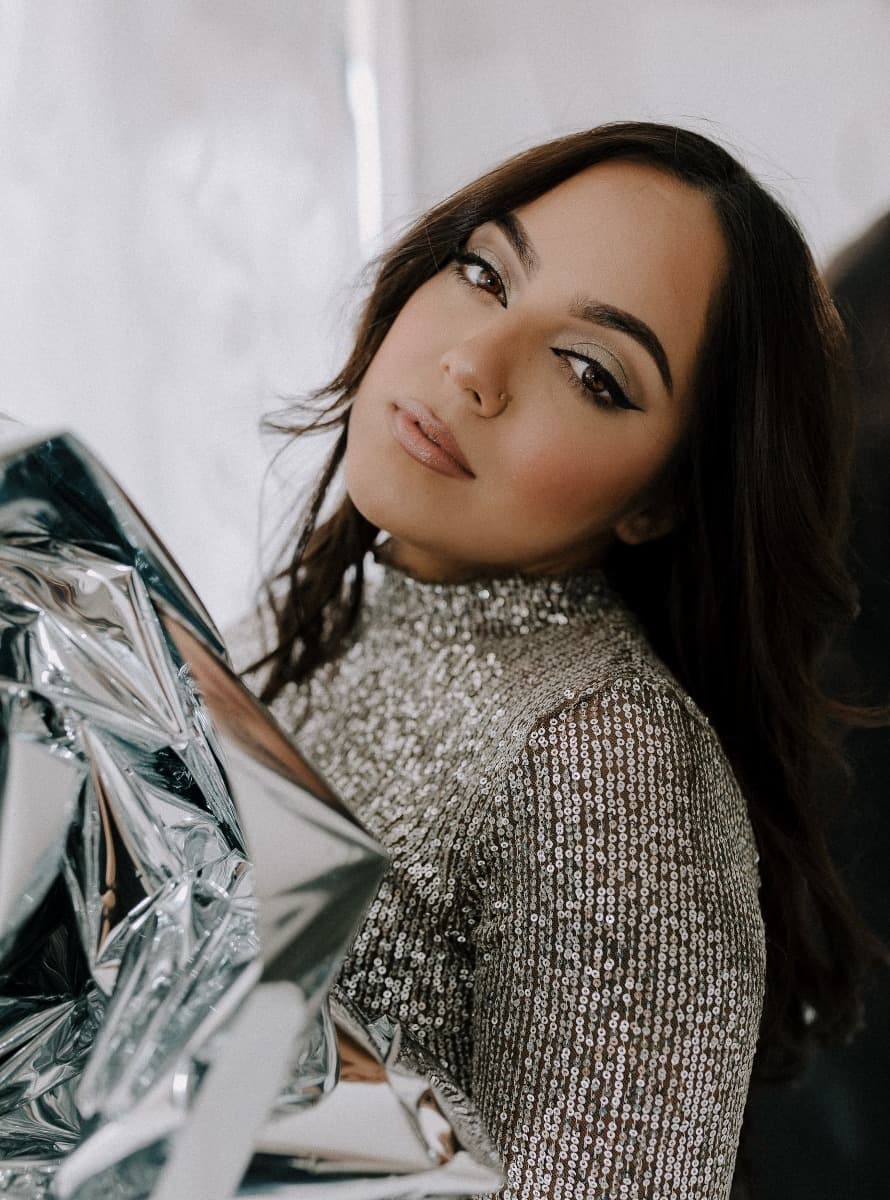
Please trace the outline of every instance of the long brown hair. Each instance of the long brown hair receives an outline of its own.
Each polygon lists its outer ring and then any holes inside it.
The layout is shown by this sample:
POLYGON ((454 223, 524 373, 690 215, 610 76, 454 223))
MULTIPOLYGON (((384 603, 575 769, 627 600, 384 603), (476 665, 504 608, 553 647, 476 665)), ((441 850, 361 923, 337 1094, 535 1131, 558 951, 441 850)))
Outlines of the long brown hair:
POLYGON ((676 522, 670 533, 644 545, 615 544, 604 568, 643 623, 654 646, 713 723, 746 796, 760 852, 761 900, 767 939, 767 989, 755 1073, 760 1077, 796 1074, 813 1044, 846 1037, 860 1022, 860 986, 865 965, 879 950, 855 913, 826 847, 826 810, 846 786, 838 739, 844 725, 868 723, 869 713, 829 698, 822 684, 822 663, 831 640, 855 613, 855 590, 845 567, 848 475, 855 426, 845 333, 796 223, 730 154, 696 132, 650 123, 616 123, 561 138, 519 154, 425 213, 379 260, 350 356, 337 377, 273 426, 292 435, 340 428, 339 436, 264 597, 274 617, 275 644, 264 658, 266 702, 337 654, 360 609, 365 555, 379 533, 344 496, 331 517, 318 519, 344 455, 350 401, 392 322, 412 293, 443 266, 477 225, 521 207, 586 167, 616 158, 658 167, 708 195, 722 227, 730 265, 712 310, 696 377, 692 416, 662 482, 672 496, 676 522))

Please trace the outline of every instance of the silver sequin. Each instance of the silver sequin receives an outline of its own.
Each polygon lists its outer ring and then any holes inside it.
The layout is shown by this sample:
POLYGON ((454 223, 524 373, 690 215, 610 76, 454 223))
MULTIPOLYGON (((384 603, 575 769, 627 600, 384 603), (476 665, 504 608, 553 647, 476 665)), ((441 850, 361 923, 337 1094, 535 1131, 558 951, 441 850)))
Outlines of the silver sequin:
POLYGON ((650 649, 639 627, 597 570, 554 578, 511 576, 454 584, 421 582, 371 558, 361 621, 342 655, 278 697, 272 711, 394 859, 339 977, 339 988, 365 1011, 396 1016, 472 1096, 505 1160, 504 1200, 581 1197, 615 1200, 724 1200, 728 1194, 761 1013, 766 961, 755 844, 743 799, 712 727, 650 649))

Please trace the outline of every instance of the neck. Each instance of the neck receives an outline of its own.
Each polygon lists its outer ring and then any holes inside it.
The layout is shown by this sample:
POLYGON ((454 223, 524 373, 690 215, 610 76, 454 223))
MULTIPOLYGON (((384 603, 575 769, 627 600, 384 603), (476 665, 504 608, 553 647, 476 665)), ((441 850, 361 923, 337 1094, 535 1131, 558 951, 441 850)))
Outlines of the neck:
POLYGON ((419 582, 458 583, 483 579, 508 578, 520 575, 526 577, 559 577, 579 571, 595 569, 601 565, 606 547, 599 547, 593 553, 588 545, 584 554, 573 552, 520 564, 457 560, 444 557, 390 536, 374 548, 374 556, 378 562, 394 567, 419 582))

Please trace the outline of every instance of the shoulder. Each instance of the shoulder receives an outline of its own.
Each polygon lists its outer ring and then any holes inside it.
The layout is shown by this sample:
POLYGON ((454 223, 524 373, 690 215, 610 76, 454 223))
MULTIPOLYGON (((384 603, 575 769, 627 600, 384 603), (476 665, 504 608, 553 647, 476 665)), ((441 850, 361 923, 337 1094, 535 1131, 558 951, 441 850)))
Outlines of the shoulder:
POLYGON ((688 694, 666 675, 615 676, 599 686, 566 690, 560 700, 513 732, 512 749, 500 773, 504 777, 529 770, 532 765, 562 779, 558 764, 588 760, 591 781, 602 783, 602 770, 621 764, 621 781, 644 774, 651 787, 657 782, 673 791, 710 781, 738 792, 734 774, 710 722, 688 694))
POLYGON ((762 989, 765 967, 764 927, 760 907, 758 853, 745 799, 713 731, 690 700, 667 682, 613 679, 609 684, 569 700, 540 718, 489 785, 485 820, 476 844, 482 875, 481 890, 505 903, 518 885, 535 893, 534 909, 573 923, 592 903, 596 910, 633 913, 635 919, 683 940, 701 932, 714 940, 713 953, 697 942, 694 958, 708 961, 715 972, 739 973, 752 997, 762 989))
POLYGON ((759 885, 758 854, 747 805, 730 764, 707 718, 679 686, 666 676, 619 678, 567 698, 536 718, 489 781, 492 814, 511 814, 502 827, 548 842, 556 832, 580 845, 601 843, 619 831, 623 848, 634 845, 648 857, 663 856, 700 874, 731 872, 735 885, 755 897, 759 885))
POLYGON ((551 756, 555 747, 565 754, 579 752, 591 755, 594 762, 622 760, 627 770, 654 769, 673 778, 681 771, 687 783, 695 782, 708 768, 728 785, 736 788, 734 774, 709 720, 684 689, 665 671, 646 671, 629 677, 619 675, 602 684, 565 694, 561 700, 537 716, 522 737, 513 739, 521 754, 514 758, 514 765, 523 757, 551 756))
POLYGON ((507 720, 494 767, 504 767, 512 753, 539 741, 541 729, 554 723, 583 723, 585 719, 629 726, 628 733, 654 716, 670 726, 678 724, 707 742, 717 740, 707 718, 652 647, 641 625, 616 594, 611 593, 611 601, 593 622, 569 625, 526 643, 522 654, 506 664, 501 695, 508 697, 507 720))

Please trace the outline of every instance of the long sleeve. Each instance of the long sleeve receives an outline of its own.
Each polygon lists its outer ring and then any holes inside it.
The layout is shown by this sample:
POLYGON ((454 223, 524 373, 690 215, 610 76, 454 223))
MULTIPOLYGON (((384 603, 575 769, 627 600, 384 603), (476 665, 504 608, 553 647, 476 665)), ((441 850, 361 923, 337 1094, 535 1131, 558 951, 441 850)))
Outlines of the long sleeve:
POLYGON ((756 854, 745 805, 716 737, 695 708, 665 686, 629 681, 573 701, 539 722, 504 771, 492 780, 475 853, 480 918, 475 931, 472 1094, 506 1163, 505 1200, 589 1198, 620 1200, 725 1200, 730 1186, 761 1010, 764 975, 764 939, 757 894, 756 854))

